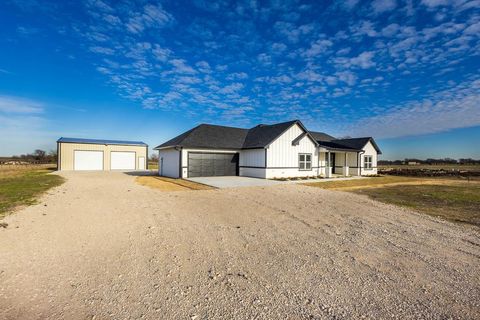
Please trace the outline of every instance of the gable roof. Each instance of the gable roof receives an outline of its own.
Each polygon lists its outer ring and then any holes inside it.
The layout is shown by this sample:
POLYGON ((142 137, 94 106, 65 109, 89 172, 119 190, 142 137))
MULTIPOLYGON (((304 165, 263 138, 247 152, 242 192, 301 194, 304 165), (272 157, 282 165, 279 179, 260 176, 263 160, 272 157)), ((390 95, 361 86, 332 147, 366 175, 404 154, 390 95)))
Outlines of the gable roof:
POLYGON ((109 140, 95 139, 73 138, 62 137, 57 140, 57 142, 62 143, 71 143, 92 144, 113 145, 122 145, 143 146, 149 146, 145 143, 140 141, 136 141, 114 140, 109 140))
POLYGON ((328 141, 335 140, 336 138, 327 134, 322 132, 318 132, 310 131, 311 134, 315 140, 319 142, 322 141, 328 141))
POLYGON ((202 124, 154 148, 158 149, 170 147, 186 147, 205 148, 228 149, 241 149, 245 140, 248 130, 240 128, 222 126, 206 124, 202 124))
POLYGON ((357 138, 337 139, 330 142, 332 142, 348 147, 348 148, 361 150, 368 142, 371 142, 373 146, 380 155, 382 153, 380 149, 373 138, 371 137, 359 137, 361 138, 357 138))
POLYGON ((261 124, 254 127, 249 130, 242 147, 246 149, 251 148, 261 148, 265 147, 275 140, 279 136, 287 130, 294 124, 300 121, 297 120, 290 121, 271 125, 265 125, 261 124))
POLYGON ((223 149, 246 149, 265 148, 292 126, 297 123, 305 132, 291 142, 294 144, 307 135, 315 144, 329 149, 347 151, 361 151, 364 146, 370 141, 378 152, 381 153, 373 138, 369 137, 365 138, 339 139, 322 132, 309 132, 298 119, 286 122, 269 125, 260 124, 250 129, 204 124, 198 126, 181 134, 174 138, 154 148, 159 149, 175 147, 200 148, 223 149))

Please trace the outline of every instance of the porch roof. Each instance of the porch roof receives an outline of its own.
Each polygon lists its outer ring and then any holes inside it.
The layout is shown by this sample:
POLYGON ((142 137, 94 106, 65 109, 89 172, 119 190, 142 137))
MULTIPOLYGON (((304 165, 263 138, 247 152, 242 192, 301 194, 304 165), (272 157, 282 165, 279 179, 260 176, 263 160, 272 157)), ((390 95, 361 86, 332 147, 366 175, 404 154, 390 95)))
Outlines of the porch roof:
POLYGON ((320 147, 322 147, 330 151, 334 151, 351 152, 356 152, 363 151, 360 149, 350 148, 340 144, 336 143, 332 141, 323 141, 319 142, 320 147))

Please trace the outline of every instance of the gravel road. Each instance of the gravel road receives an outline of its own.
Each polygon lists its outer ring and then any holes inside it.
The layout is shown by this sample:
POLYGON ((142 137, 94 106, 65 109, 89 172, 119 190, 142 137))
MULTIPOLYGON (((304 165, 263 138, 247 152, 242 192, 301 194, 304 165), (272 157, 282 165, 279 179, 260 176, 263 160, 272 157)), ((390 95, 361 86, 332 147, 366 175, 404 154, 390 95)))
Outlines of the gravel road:
POLYGON ((458 225, 373 201, 358 195, 297 185, 197 191, 162 192, 135 184, 134 177, 120 173, 62 173, 68 181, 42 197, 39 204, 21 210, 5 219, 9 226, 0 233, 0 319, 357 319, 361 318, 390 319, 480 319, 480 231, 473 227, 458 225))

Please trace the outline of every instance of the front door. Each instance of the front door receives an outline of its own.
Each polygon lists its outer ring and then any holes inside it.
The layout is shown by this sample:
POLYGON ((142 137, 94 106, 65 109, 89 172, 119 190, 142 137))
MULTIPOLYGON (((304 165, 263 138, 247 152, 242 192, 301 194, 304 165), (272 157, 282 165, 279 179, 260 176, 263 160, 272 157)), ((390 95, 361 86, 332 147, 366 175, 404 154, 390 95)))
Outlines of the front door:
POLYGON ((332 169, 332 174, 336 173, 335 172, 335 153, 330 153, 330 162, 329 164, 332 169))

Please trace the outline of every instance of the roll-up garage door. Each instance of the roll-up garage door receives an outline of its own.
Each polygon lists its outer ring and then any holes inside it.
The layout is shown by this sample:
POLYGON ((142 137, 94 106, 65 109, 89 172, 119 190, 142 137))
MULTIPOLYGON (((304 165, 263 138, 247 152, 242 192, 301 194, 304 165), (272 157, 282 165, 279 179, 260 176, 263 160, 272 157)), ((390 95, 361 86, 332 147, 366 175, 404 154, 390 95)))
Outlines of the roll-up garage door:
POLYGON ((188 177, 215 176, 234 176, 238 175, 238 161, 239 157, 238 153, 212 153, 190 152, 188 154, 188 177))
POLYGON ((74 150, 74 170, 103 170, 103 151, 86 151, 74 150))
POLYGON ((111 170, 135 170, 136 159, 136 155, 135 152, 124 152, 112 151, 111 154, 111 170))

